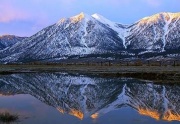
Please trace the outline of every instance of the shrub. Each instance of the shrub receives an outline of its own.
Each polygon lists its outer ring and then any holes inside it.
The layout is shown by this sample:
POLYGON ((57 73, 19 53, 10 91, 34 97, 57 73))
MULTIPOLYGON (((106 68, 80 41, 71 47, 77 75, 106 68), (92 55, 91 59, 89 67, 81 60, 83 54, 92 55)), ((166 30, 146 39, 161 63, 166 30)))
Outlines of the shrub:
POLYGON ((17 114, 11 114, 8 112, 2 112, 4 113, 0 113, 0 122, 9 122, 7 123, 17 121, 19 118, 17 114))

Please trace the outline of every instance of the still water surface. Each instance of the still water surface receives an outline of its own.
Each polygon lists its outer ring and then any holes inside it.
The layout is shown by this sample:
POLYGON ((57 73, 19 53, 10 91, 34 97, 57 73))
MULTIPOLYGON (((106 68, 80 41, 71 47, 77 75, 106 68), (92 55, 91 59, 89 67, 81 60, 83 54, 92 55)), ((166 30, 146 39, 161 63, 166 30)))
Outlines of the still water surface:
POLYGON ((109 78, 91 77, 79 75, 74 75, 59 73, 27 73, 24 74, 0 75, 0 112, 9 111, 7 112, 18 114, 20 119, 14 123, 23 124, 93 124, 145 124, 180 124, 180 85, 165 85, 153 84, 153 82, 146 82, 128 78, 109 78))

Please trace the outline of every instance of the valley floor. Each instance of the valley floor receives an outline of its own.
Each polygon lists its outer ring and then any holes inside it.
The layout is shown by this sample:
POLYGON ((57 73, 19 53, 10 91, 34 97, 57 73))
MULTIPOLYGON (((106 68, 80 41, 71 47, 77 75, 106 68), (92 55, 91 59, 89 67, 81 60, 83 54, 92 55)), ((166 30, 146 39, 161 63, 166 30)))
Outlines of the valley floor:
POLYGON ((69 64, 64 64, 44 65, 41 64, 37 65, 0 65, 0 75, 19 73, 35 73, 54 72, 63 72, 72 74, 76 74, 99 76, 107 78, 112 77, 122 77, 135 78, 140 79, 153 81, 157 83, 180 83, 180 66, 135 66, 131 66, 105 65, 82 65, 78 64, 74 65, 69 64))

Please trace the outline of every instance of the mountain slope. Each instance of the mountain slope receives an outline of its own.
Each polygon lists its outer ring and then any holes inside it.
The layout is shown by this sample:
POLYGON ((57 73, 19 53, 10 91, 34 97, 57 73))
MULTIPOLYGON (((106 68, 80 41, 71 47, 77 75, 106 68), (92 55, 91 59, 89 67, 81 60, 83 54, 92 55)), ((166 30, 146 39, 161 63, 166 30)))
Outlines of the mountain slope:
POLYGON ((114 52, 123 50, 123 43, 121 38, 119 37, 117 32, 106 26, 87 14, 82 13, 78 15, 67 19, 62 19, 57 23, 44 29, 31 37, 27 38, 23 43, 19 43, 17 44, 5 51, 3 51, 3 55, 0 57, 7 57, 3 60, 7 61, 11 61, 13 57, 16 57, 15 61, 17 60, 21 61, 30 60, 41 60, 57 58, 74 55, 81 55, 86 54, 99 53, 114 52))
POLYGON ((125 38, 127 35, 127 31, 126 30, 127 26, 113 22, 98 14, 93 14, 92 17, 94 17, 96 19, 100 22, 104 24, 108 27, 112 29, 117 32, 119 37, 123 40, 123 45, 125 49, 126 47, 125 42, 125 38))
POLYGON ((27 37, 20 37, 12 35, 2 35, 4 36, 0 36, 0 50, 2 50, 8 47, 10 47, 17 43, 18 42, 20 42, 26 38, 27 37))
POLYGON ((0 58, 1 63, 14 62, 20 62, 43 61, 56 61, 61 59, 65 59, 69 57, 76 56, 81 57, 79 56, 97 55, 97 57, 102 57, 102 55, 117 54, 121 58, 123 57, 122 54, 128 57, 137 57, 138 55, 141 57, 151 57, 161 55, 167 56, 177 54, 180 56, 180 13, 161 13, 148 17, 146 17, 129 26, 116 23, 109 20, 98 14, 90 16, 81 12, 79 15, 69 18, 65 19, 61 19, 59 22, 44 29, 34 35, 30 37, 25 39, 22 43, 20 42, 7 49, 0 51, 0 58), (151 56, 146 56, 147 52, 151 54, 151 56))

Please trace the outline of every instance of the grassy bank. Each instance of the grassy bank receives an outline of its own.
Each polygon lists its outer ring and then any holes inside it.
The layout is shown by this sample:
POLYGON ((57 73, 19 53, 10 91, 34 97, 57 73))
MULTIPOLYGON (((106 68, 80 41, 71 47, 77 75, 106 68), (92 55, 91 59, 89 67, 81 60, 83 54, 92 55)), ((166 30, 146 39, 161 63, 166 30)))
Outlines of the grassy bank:
POLYGON ((129 77, 147 80, 152 80, 158 82, 167 82, 169 83, 180 82, 180 66, 120 66, 114 65, 110 66, 106 65, 103 66, 99 65, 70 65, 66 64, 68 65, 0 65, 0 74, 4 74, 21 73, 43 72, 61 72, 76 73, 83 74, 106 77, 129 77))

